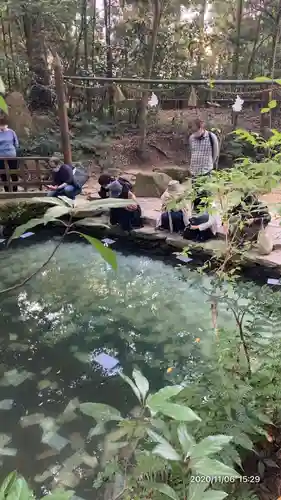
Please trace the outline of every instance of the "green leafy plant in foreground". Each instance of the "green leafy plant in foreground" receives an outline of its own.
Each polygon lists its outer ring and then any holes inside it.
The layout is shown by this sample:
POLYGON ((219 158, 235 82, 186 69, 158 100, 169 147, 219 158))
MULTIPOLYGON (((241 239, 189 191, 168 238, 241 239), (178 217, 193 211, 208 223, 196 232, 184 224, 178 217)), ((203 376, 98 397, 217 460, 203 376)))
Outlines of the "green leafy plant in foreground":
POLYGON ((120 376, 130 385, 140 405, 132 417, 124 418, 118 410, 104 404, 87 402, 80 405, 80 410, 97 421, 99 432, 105 431, 105 424, 117 422, 116 427, 106 435, 104 456, 101 464, 104 470, 97 479, 95 486, 101 486, 104 480, 119 478, 119 491, 115 498, 144 498, 148 496, 153 499, 165 497, 175 500, 221 500, 229 495, 218 487, 226 476, 232 485, 241 476, 236 470, 219 460, 219 454, 233 439, 231 435, 219 435, 208 436, 197 442, 191 430, 193 425, 200 425, 201 419, 188 405, 175 403, 174 398, 182 392, 184 386, 178 385, 165 387, 156 393, 149 393, 149 382, 138 370, 133 370, 133 380, 123 374, 120 376))
MULTIPOLYGON (((13 472, 7 476, 0 487, 0 500, 37 500, 33 492, 29 487, 27 483, 23 477, 15 472, 13 472)), ((74 495, 74 491, 65 491, 61 489, 57 489, 50 494, 41 498, 46 498, 49 500, 69 500, 74 495)))

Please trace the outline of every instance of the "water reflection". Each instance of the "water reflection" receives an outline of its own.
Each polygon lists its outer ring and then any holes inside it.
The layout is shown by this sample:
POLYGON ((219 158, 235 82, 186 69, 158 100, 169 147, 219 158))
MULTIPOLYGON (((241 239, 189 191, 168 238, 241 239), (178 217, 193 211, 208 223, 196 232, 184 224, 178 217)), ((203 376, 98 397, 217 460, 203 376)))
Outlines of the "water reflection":
MULTIPOLYGON (((135 403, 133 396, 117 375, 120 366, 129 373, 136 364, 156 387, 161 386, 165 377, 169 379, 166 368, 173 366, 194 376, 201 366, 196 339, 210 334, 211 324, 210 305, 199 288, 190 288, 187 281, 182 280, 175 269, 161 262, 139 257, 118 255, 118 272, 113 272, 89 246, 79 243, 69 243, 62 246, 53 260, 51 266, 12 295, 5 297, 0 303, 1 353, 0 378, 0 425, 9 447, 17 450, 16 456, 3 456, 3 472, 17 468, 28 478, 35 479, 34 485, 43 492, 54 484, 54 477, 63 485, 74 487, 83 498, 92 497, 89 487, 91 469, 96 462, 97 442, 88 438, 93 423, 76 411, 80 401, 94 401, 107 403, 127 412, 135 403), (79 446, 83 448, 83 453, 77 454, 79 446)), ((22 279, 28 275, 46 259, 53 249, 52 241, 0 254, 1 278, 2 288, 22 279)))

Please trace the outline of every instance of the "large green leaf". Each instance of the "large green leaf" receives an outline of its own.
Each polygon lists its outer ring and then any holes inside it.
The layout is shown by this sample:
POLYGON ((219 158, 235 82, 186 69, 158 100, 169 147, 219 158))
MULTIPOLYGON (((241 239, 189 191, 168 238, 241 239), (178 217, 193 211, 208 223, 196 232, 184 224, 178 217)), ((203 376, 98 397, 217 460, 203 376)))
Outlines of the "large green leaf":
POLYGON ((142 398, 143 402, 145 402, 145 399, 149 390, 149 383, 148 381, 142 374, 139 370, 134 369, 133 373, 133 377, 136 385, 139 391, 142 398))
POLYGON ((22 476, 18 476, 14 482, 9 490, 8 494, 6 494, 4 498, 7 500, 29 500, 34 499, 34 497, 33 493, 30 489, 25 480, 22 476))
POLYGON ((152 451, 153 454, 160 456, 168 460, 177 461, 181 460, 180 456, 174 448, 167 442, 166 443, 162 443, 157 445, 152 451))
POLYGON ((29 230, 32 229, 37 226, 40 225, 44 224, 44 218, 36 218, 28 221, 27 223, 17 227, 14 231, 8 242, 8 244, 13 240, 18 238, 23 234, 29 230))
POLYGON ((188 407, 183 405, 175 404, 167 402, 163 402, 162 404, 151 405, 151 401, 150 400, 149 407, 153 412, 157 413, 159 412, 171 418, 180 422, 184 422, 201 421, 200 417, 188 407))
POLYGON ((206 482, 204 481, 196 482, 194 481, 190 483, 189 488, 188 500, 202 500, 203 495, 206 489, 208 488, 209 484, 206 480, 206 482))
POLYGON ((127 376, 125 375, 121 372, 120 375, 123 380, 131 387, 133 391, 140 403, 142 403, 142 400, 141 395, 139 390, 132 380, 127 376))
MULTIPOLYGON (((48 500, 68 500, 74 496, 75 492, 70 490, 68 491, 66 491, 62 489, 56 489, 49 495, 47 496, 48 500)), ((45 500, 47 498, 43 496, 41 500, 45 500)))
POLYGON ((210 476, 221 477, 228 476, 234 478, 239 478, 240 474, 233 469, 216 460, 207 457, 199 460, 191 460, 190 464, 190 468, 195 471, 200 475, 205 476, 210 476))
POLYGON ((65 206, 61 206, 57 205, 58 206, 54 206, 48 209, 44 215, 44 223, 47 224, 48 222, 61 217, 71 212, 71 210, 70 208, 65 206))
POLYGON ((233 442, 237 445, 238 445, 247 450, 253 451, 253 443, 249 437, 244 433, 239 433, 233 437, 233 442))
POLYGON ((232 440, 232 436, 218 435, 210 436, 205 438, 195 445, 191 453, 191 458, 194 459, 201 458, 218 452, 226 445, 232 440))
POLYGON ((180 393, 182 391, 183 387, 179 385, 174 385, 176 386, 167 386, 163 388, 156 393, 149 396, 147 400, 147 404, 150 405, 156 405, 160 404, 165 401, 166 401, 180 393))
POLYGON ((182 423, 182 424, 179 425, 177 430, 178 438, 184 454, 186 455, 184 456, 190 456, 191 449, 196 445, 196 443, 192 436, 188 433, 186 425, 182 423))
POLYGON ((102 242, 95 238, 87 235, 83 233, 79 233, 82 237, 86 239, 91 245, 95 247, 95 248, 100 254, 105 261, 115 270, 117 269, 117 260, 115 252, 113 251, 108 247, 104 246, 102 242))
POLYGON ((272 100, 268 103, 268 107, 269 109, 273 109, 277 107, 277 101, 274 99, 272 100))
POLYGON ((2 95, 0 95, 0 110, 2 110, 7 116, 8 114, 8 107, 6 102, 2 95))
POLYGON ((225 491, 212 490, 208 490, 208 491, 204 493, 203 497, 201 497, 201 500, 222 500, 228 496, 228 493, 224 492, 225 491))
POLYGON ((1 486, 0 491, 0 499, 2 500, 2 498, 6 497, 13 486, 13 485, 17 479, 17 472, 13 471, 15 472, 10 473, 4 480, 1 486))
POLYGON ((106 210, 111 208, 115 208, 124 207, 134 204, 133 200, 131 199, 121 199, 107 198, 105 199, 101 199, 92 201, 79 206, 79 210, 98 210, 102 209, 106 210))
POLYGON ((156 491, 169 498, 173 500, 180 500, 179 497, 173 488, 172 488, 166 484, 159 483, 149 482, 144 481, 142 484, 145 488, 155 491, 156 491))
POLYGON ((0 77, 0 94, 3 94, 4 96, 5 92, 5 87, 2 77, 0 77))
POLYGON ((147 433, 152 440, 153 441, 156 443, 160 443, 165 444, 167 443, 167 440, 163 437, 151 429, 148 428, 147 431, 147 433))
POLYGON ((116 409, 110 406, 105 404, 97 403, 86 402, 80 404, 80 411, 85 414, 93 418, 99 422, 118 421, 122 420, 121 413, 116 409))

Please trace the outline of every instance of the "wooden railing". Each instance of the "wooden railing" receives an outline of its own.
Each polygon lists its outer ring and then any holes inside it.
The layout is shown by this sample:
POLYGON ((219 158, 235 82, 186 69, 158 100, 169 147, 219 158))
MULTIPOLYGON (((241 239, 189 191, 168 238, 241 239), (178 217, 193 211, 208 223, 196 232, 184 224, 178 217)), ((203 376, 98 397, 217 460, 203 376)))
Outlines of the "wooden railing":
POLYGON ((29 188, 38 188, 41 192, 44 186, 51 184, 50 180, 51 176, 51 168, 47 168, 41 165, 40 162, 49 162, 51 157, 19 157, 7 158, 0 157, 0 180, 0 190, 6 186, 5 192, 14 192, 13 186, 22 187, 24 191, 27 192, 29 188), (17 168, 9 168, 9 162, 11 166, 14 166, 17 168), (10 161, 14 161, 11 165, 10 161), (31 167, 33 163, 34 167, 31 167))

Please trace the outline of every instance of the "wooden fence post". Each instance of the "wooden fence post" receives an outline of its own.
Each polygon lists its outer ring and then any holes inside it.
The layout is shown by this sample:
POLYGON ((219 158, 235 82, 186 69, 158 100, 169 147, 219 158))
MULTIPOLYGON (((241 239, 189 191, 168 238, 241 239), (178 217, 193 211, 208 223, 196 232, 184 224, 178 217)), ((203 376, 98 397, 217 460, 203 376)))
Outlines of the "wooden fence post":
POLYGON ((63 73, 61 63, 58 55, 56 54, 54 58, 54 67, 55 83, 57 99, 58 110, 60 125, 61 141, 63 152, 64 158, 64 162, 71 165, 72 161, 72 156, 70 140, 68 123, 68 119, 64 88, 63 73))
MULTIPOLYGON (((269 111, 269 112, 261 114, 260 128, 260 132, 263 137, 265 137, 266 133, 267 130, 271 128, 271 111, 269 111)), ((262 93, 262 98, 261 100, 262 108, 267 108, 270 100, 270 92, 268 89, 264 89, 262 93)))

